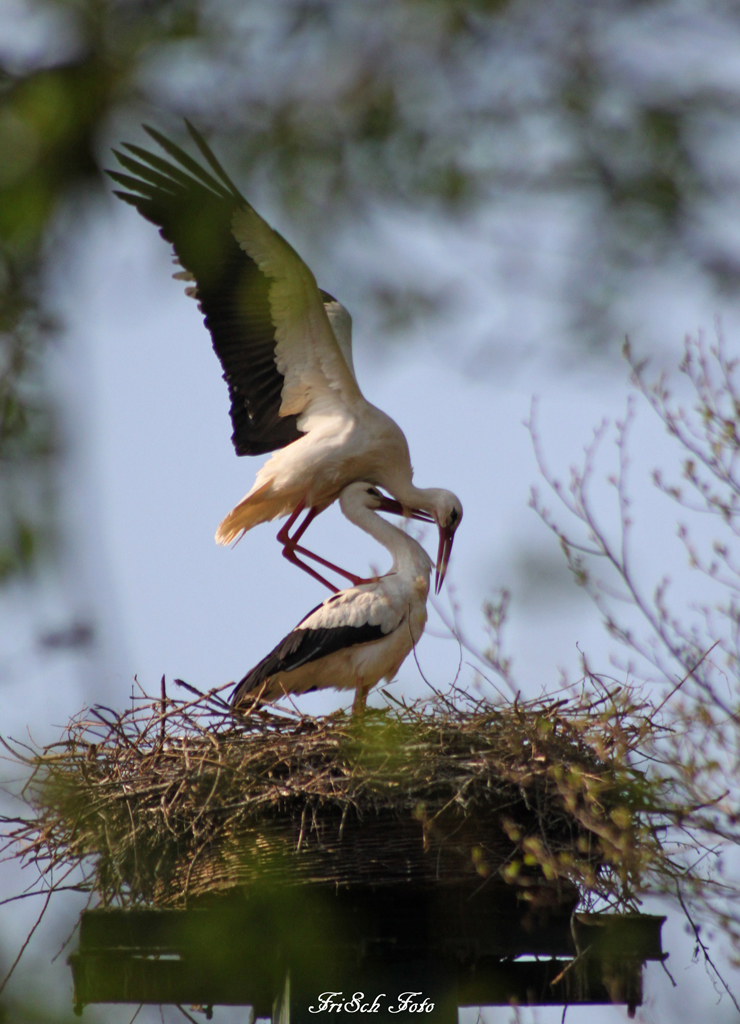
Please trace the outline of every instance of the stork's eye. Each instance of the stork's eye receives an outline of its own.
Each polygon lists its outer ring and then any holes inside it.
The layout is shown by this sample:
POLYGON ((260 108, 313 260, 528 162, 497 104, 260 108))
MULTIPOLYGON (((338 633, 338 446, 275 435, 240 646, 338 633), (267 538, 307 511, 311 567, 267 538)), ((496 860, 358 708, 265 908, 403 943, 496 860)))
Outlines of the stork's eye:
POLYGON ((367 494, 380 499, 383 498, 379 491, 372 487, 367 489, 367 494))
POLYGON ((460 517, 457 509, 453 508, 451 511, 449 519, 449 526, 451 527, 455 525, 458 521, 460 517))

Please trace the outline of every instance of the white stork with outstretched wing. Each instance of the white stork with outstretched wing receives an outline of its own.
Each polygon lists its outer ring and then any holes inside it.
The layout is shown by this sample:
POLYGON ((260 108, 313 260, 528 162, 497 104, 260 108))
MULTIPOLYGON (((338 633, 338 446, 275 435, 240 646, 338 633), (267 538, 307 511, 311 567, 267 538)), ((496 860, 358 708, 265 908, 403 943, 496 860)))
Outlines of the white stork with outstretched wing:
POLYGON ((210 171, 155 129, 145 128, 171 159, 125 143, 128 154, 114 152, 127 173, 107 172, 127 190, 115 193, 155 224, 172 245, 183 270, 175 275, 193 282, 187 291, 197 298, 229 388, 234 445, 238 455, 274 454, 258 473, 251 490, 222 521, 215 536, 219 543, 228 544, 259 523, 289 516, 278 535, 286 557, 335 591, 333 585, 297 557, 302 554, 358 583, 360 578, 298 545, 311 520, 333 502, 351 481, 364 480, 384 488, 397 500, 396 512, 436 521, 439 531, 436 590, 441 587, 463 506, 448 489, 415 487, 406 437, 394 421, 363 398, 352 369, 350 314, 332 297, 318 288, 312 272, 286 240, 266 223, 237 190, 198 131, 185 122, 210 171), (290 531, 303 512, 306 516, 291 535, 290 531))
POLYGON ((342 511, 348 519, 383 544, 393 556, 393 564, 389 572, 375 580, 338 592, 315 609, 237 684, 231 699, 232 705, 242 709, 249 708, 257 701, 329 687, 355 690, 354 712, 364 709, 367 693, 381 678, 392 679, 421 636, 426 622, 426 608, 432 563, 424 549, 412 538, 380 517, 376 512, 386 510, 387 498, 367 482, 355 482, 344 489, 340 497, 342 511))

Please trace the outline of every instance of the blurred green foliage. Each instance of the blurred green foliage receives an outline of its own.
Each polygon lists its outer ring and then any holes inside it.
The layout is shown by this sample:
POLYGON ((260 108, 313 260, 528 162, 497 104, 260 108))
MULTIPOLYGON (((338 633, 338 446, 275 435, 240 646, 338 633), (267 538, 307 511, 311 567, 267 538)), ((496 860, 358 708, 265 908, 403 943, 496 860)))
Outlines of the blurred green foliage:
POLYGON ((44 353, 58 326, 46 308, 44 283, 53 261, 64 257, 64 241, 58 237, 57 220, 60 210, 86 202, 104 183, 95 148, 100 134, 116 107, 136 102, 136 87, 132 76, 142 49, 181 32, 178 17, 165 17, 167 5, 98 3, 55 1, 16 6, 16 47, 5 45, 0 68, 0 582, 29 569, 39 553, 53 549, 54 530, 53 467, 59 451, 58 432, 44 368, 44 353))
MULTIPOLYGON (((69 239, 59 237, 60 213, 78 209, 102 191, 107 149, 140 120, 162 121, 171 134, 185 114, 206 131, 217 131, 242 177, 259 172, 284 202, 321 232, 386 202, 431 209, 462 221, 486 205, 553 195, 574 198, 572 266, 563 288, 574 339, 601 342, 615 334, 608 322, 610 305, 628 275, 661 261, 683 261, 725 290, 738 290, 740 259, 702 215, 734 193, 738 175, 712 163, 718 137, 738 123, 740 85, 714 66, 710 49, 698 63, 690 41, 706 28, 715 41, 740 32, 740 16, 732 0, 717 0, 710 13, 690 12, 676 0, 559 1, 544 5, 522 0, 101 0, 8 0, 0 51, 0 579, 28 568, 53 532, 52 469, 59 450, 43 357, 54 332, 43 284, 69 239)), ((409 322, 403 282, 396 296, 379 284, 377 299, 398 326, 409 322)), ((439 295, 418 295, 411 317, 439 309, 439 295)))

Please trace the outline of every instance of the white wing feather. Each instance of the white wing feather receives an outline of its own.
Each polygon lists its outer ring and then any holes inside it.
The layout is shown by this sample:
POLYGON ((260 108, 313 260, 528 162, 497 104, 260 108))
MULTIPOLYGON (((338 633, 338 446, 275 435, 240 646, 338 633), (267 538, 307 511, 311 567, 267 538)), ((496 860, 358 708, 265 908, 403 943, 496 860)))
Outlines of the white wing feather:
POLYGON ((352 345, 352 318, 346 308, 336 300, 332 302, 325 302, 324 306, 338 345, 352 375, 356 379, 353 362, 352 345))
POLYGON ((389 634, 398 627, 403 618, 403 614, 389 604, 388 600, 377 588, 367 589, 361 586, 344 591, 331 597, 299 623, 297 629, 327 629, 347 627, 360 627, 366 625, 380 626, 384 634, 389 634))
POLYGON ((276 339, 276 365, 285 379, 280 410, 280 416, 303 413, 313 400, 330 398, 349 404, 362 395, 337 342, 312 272, 287 241, 250 207, 241 207, 235 211, 232 220, 232 232, 239 245, 257 264, 259 268, 271 281, 269 298, 276 339))

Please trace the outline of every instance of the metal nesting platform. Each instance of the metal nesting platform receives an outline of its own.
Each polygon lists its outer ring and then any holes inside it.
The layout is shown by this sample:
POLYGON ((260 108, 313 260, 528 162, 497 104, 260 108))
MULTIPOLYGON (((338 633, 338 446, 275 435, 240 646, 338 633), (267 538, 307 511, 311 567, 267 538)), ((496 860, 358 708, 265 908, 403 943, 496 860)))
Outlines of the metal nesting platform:
POLYGON ((625 1003, 631 1015, 642 1000, 642 970, 647 961, 663 959, 660 933, 664 917, 575 913, 572 903, 538 907, 519 900, 511 890, 495 886, 476 891, 442 887, 425 889, 402 886, 343 890, 303 887, 222 898, 212 904, 187 910, 107 909, 86 911, 81 918, 79 950, 71 956, 76 1012, 93 1003, 173 1004, 191 1006, 243 1005, 278 1024, 302 1024, 354 1013, 371 1015, 374 1021, 404 1021, 414 1012, 437 1024, 454 1024, 460 1006, 625 1003))

